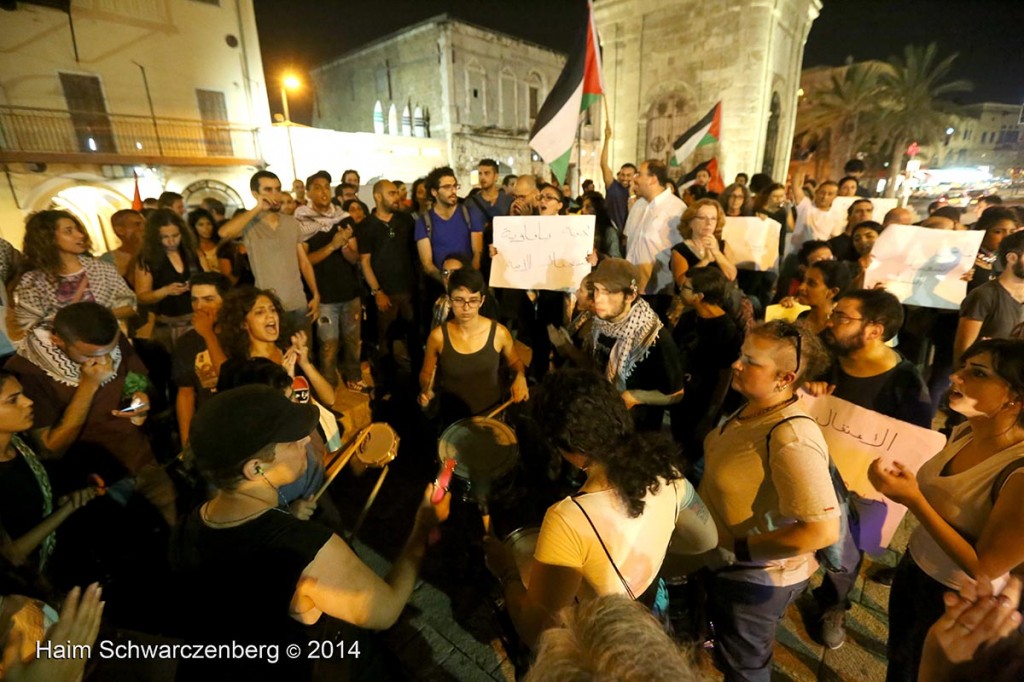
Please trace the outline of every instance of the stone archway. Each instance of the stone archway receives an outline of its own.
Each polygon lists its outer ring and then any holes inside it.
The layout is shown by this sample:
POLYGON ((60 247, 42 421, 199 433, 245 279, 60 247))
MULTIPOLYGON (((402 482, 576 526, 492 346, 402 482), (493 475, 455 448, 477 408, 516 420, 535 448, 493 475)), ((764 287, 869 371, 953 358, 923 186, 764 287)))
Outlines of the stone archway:
POLYGON ((110 226, 110 219, 114 212, 131 206, 131 200, 119 192, 102 185, 74 184, 65 187, 36 202, 35 210, 50 209, 65 210, 76 216, 85 227, 92 242, 93 255, 98 255, 116 248, 121 243, 110 226))
POLYGON ((774 178, 773 174, 776 162, 776 158, 778 153, 778 143, 781 112, 781 105, 779 96, 777 91, 772 93, 769 115, 766 130, 761 172, 769 176, 774 178))
POLYGON ((660 97, 651 104, 646 114, 647 127, 643 158, 657 158, 669 163, 673 152, 673 143, 692 123, 692 106, 686 95, 678 91, 674 91, 660 97))
POLYGON ((225 216, 232 216, 234 211, 244 207, 242 198, 235 189, 223 182, 210 179, 205 179, 192 182, 181 191, 186 205, 191 210, 198 207, 203 199, 210 198, 217 199, 225 205, 225 216))

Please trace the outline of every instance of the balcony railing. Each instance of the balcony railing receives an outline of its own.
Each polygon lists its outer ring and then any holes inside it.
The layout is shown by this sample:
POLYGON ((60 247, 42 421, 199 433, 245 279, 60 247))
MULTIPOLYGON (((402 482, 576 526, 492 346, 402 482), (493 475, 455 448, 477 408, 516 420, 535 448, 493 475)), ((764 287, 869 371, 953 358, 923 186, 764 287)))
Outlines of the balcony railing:
POLYGON ((0 161, 19 161, 88 162, 108 164, 157 163, 175 165, 202 164, 224 165, 261 163, 257 130, 228 122, 153 117, 95 112, 81 112, 9 106, 0 106, 0 161))

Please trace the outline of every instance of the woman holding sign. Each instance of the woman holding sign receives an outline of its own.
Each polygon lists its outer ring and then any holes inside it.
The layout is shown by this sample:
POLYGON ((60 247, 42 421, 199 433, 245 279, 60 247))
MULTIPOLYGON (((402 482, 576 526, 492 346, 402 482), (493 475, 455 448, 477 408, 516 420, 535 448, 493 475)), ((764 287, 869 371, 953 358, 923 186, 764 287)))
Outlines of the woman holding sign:
MULTIPOLYGON (((1003 587, 1010 571, 1024 563, 1024 534, 1024 459, 1024 341, 990 338, 975 344, 964 353, 960 367, 952 376, 948 407, 966 417, 968 422, 954 430, 945 449, 924 464, 915 476, 898 461, 886 463, 876 459, 869 471, 871 483, 888 498, 907 507, 919 521, 894 579, 889 604, 888 681, 916 680, 926 631, 943 613, 945 592, 956 590, 971 579, 993 579, 997 593, 1003 587)), ((959 623, 966 637, 972 629, 959 623)))

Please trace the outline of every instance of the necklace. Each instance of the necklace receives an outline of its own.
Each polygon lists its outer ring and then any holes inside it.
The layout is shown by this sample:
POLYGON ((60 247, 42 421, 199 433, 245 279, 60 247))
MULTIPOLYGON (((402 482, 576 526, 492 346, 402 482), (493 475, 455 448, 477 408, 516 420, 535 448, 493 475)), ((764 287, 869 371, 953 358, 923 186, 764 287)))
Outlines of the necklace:
POLYGON ((202 520, 209 525, 214 526, 224 526, 236 524, 245 521, 272 510, 283 511, 280 507, 269 507, 261 509, 242 517, 226 521, 215 521, 210 518, 208 514, 208 507, 209 503, 203 505, 200 509, 202 520))
POLYGON ((745 416, 737 415, 737 419, 748 420, 758 417, 783 407, 790 405, 797 401, 798 397, 794 395, 788 399, 757 411, 751 414, 745 416))

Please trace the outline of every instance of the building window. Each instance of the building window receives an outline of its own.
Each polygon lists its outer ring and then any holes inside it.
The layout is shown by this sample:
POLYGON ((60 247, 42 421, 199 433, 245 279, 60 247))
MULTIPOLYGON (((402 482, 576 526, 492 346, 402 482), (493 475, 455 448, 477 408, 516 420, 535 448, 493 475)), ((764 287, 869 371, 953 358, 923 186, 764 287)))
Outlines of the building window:
POLYGON ((673 144, 692 122, 690 118, 691 114, 691 108, 683 93, 671 93, 660 98, 651 105, 647 113, 647 134, 645 158, 655 158, 670 162, 674 151, 673 144))
POLYGON ((517 108, 516 83, 515 76, 507 69, 503 69, 499 77, 499 118, 501 127, 511 129, 517 128, 517 108))
POLYGON ((77 142, 78 149, 83 152, 113 153, 117 152, 111 123, 106 109, 104 97, 99 77, 76 74, 60 73, 59 77, 77 142))
POLYGON ((540 77, 537 73, 531 73, 527 80, 527 127, 532 127, 536 119, 540 107, 542 103, 541 89, 542 85, 540 77))
POLYGON ((465 74, 466 99, 464 124, 482 125, 486 120, 486 72, 475 59, 467 64, 465 74))
POLYGON ((205 147, 208 154, 215 157, 230 157, 233 153, 231 135, 228 120, 228 115, 225 96, 223 92, 210 90, 196 89, 196 93, 201 119, 203 123, 203 134, 205 147))

